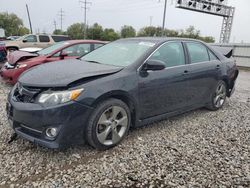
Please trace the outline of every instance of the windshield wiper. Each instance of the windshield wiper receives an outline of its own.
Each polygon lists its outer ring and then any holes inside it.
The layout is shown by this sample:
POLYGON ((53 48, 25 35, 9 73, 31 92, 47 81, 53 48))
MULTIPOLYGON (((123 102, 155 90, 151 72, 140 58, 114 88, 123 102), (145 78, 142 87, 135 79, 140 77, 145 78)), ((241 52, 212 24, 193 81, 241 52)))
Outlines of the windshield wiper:
POLYGON ((90 61, 84 60, 91 63, 102 64, 100 62, 94 61, 90 61))

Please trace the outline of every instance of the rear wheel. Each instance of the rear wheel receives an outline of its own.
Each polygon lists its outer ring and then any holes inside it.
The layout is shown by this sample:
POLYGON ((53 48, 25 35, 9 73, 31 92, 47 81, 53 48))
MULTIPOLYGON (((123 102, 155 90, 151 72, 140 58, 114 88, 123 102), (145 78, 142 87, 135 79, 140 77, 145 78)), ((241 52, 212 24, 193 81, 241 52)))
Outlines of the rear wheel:
POLYGON ((210 103, 207 107, 209 110, 215 111, 223 107, 224 103, 225 103, 227 94, 226 93, 227 89, 226 87, 226 83, 223 81, 219 81, 214 92, 213 92, 211 96, 210 103))
POLYGON ((115 99, 110 99, 99 104, 98 104, 96 108, 90 117, 87 127, 87 137, 88 143, 97 149, 103 150, 108 149, 120 143, 126 135, 129 129, 131 121, 131 116, 130 111, 127 105, 123 101, 115 99))

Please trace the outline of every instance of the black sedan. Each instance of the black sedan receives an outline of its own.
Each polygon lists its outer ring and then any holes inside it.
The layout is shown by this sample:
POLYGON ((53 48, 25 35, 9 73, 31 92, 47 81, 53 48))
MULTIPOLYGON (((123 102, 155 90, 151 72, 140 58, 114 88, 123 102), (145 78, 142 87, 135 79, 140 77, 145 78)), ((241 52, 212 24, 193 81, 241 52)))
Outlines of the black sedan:
POLYGON ((130 127, 137 127, 194 109, 205 107, 211 110, 217 110, 223 107, 226 97, 230 97, 233 93, 236 79, 238 75, 238 70, 233 60, 226 57, 209 46, 197 40, 156 38, 134 38, 119 40, 106 45, 88 54, 77 60, 68 60, 42 65, 28 71, 23 74, 8 96, 7 111, 9 121, 16 134, 39 145, 51 148, 59 148, 87 142, 97 149, 107 149, 120 143, 127 134, 130 127))

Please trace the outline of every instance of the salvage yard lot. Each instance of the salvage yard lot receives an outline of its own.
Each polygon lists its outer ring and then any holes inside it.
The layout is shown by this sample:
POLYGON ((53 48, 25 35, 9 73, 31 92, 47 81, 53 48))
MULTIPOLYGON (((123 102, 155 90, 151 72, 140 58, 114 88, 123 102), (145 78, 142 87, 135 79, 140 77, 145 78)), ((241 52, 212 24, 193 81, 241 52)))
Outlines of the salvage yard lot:
POLYGON ((70 186, 95 187, 128 187, 135 186, 142 187, 159 186, 168 187, 232 187, 250 187, 250 72, 241 71, 237 82, 236 91, 232 98, 227 101, 223 109, 216 112, 212 112, 205 109, 196 110, 161 122, 138 129, 132 130, 125 140, 118 146, 110 150, 102 152, 95 150, 88 146, 79 146, 63 151, 49 150, 32 144, 27 141, 19 139, 11 144, 6 144, 12 132, 8 125, 5 110, 6 96, 11 87, 6 85, 0 79, 0 187, 39 186, 55 187, 70 186))

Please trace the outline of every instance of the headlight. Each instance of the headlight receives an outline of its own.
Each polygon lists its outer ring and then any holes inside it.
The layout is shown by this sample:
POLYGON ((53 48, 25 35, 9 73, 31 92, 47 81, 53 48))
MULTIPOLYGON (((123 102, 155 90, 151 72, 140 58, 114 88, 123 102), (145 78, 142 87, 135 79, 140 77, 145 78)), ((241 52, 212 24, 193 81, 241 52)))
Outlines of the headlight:
POLYGON ((27 64, 17 64, 16 67, 16 69, 21 68, 27 67, 27 64))
POLYGON ((12 65, 7 62, 4 64, 4 67, 7 69, 14 69, 16 67, 12 65))
POLYGON ((75 89, 77 90, 65 91, 47 92, 47 93, 45 92, 39 95, 37 101, 39 103, 47 106, 51 106, 61 104, 74 100, 76 100, 81 93, 82 93, 84 89, 75 89))

